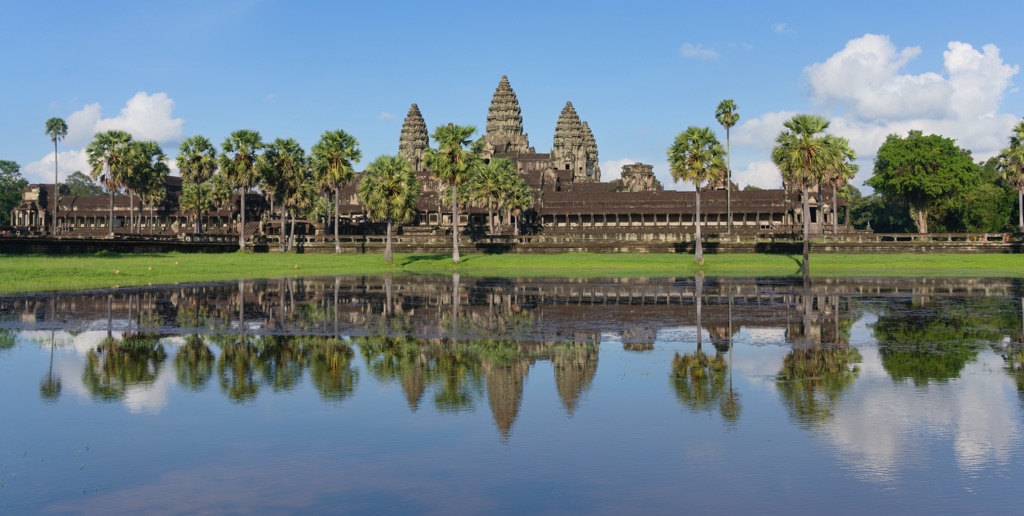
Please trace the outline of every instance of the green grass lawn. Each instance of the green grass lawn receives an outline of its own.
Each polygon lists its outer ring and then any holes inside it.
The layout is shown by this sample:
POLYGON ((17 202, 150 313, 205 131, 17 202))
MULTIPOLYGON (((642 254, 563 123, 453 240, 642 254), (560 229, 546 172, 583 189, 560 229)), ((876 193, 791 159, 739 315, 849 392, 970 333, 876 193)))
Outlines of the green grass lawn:
MULTIPOLYGON (((394 265, 384 265, 381 255, 289 254, 263 254, 241 253, 219 254, 104 254, 98 255, 41 256, 0 255, 0 293, 86 289, 301 276, 379 274, 448 274, 455 271, 472 276, 547 276, 570 277, 627 276, 671 276, 692 275, 697 269, 691 255, 669 254, 603 254, 573 253, 554 255, 506 255, 463 254, 461 264, 454 266, 449 255, 396 255, 394 265)), ((1024 277, 1024 255, 996 254, 927 254, 853 255, 822 254, 811 256, 811 277, 868 277, 965 276, 1024 277)), ((705 273, 710 276, 800 276, 800 257, 796 255, 731 254, 706 255, 705 273)))

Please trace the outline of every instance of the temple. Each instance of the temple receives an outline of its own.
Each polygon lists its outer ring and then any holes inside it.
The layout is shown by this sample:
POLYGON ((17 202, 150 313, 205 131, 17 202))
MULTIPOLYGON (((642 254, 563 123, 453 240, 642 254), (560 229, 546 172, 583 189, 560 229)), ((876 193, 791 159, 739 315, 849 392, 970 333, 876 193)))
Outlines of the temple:
MULTIPOLYGON (((459 214, 459 231, 487 237, 489 215, 496 218, 495 232, 504 235, 540 235, 568 243, 600 240, 689 242, 697 224, 695 192, 665 190, 648 163, 625 164, 618 179, 602 181, 597 141, 590 125, 581 119, 574 104, 568 100, 556 119, 550 153, 538 153, 530 143, 517 96, 506 76, 502 76, 495 90, 486 117, 485 131, 477 145, 483 159, 506 158, 513 162, 520 177, 530 188, 533 205, 516 213, 489 214, 470 205, 459 214)), ((60 194, 56 222, 49 201, 53 196, 53 185, 30 184, 23 192, 23 202, 11 212, 12 227, 0 230, 22 236, 43 235, 98 238, 126 232, 183 238, 193 230, 188 222, 193 215, 180 209, 178 202, 182 188, 180 178, 168 177, 167 200, 140 213, 130 207, 142 205, 125 195, 114 195, 114 228, 108 227, 108 196, 77 197, 60 194)), ((802 225, 801 194, 798 188, 740 190, 724 182, 704 187, 701 196, 701 221, 706 236, 724 235, 729 228, 728 212, 732 214, 731 238, 762 234, 797 234, 802 225), (727 188, 731 188, 731 210, 727 208, 727 188)), ((404 120, 398 140, 398 154, 407 160, 419 177, 422 191, 414 220, 401 229, 406 240, 442 234, 451 227, 451 213, 444 201, 444 189, 427 168, 423 156, 430 143, 428 127, 417 104, 412 103, 404 120)), ((838 232, 850 231, 845 199, 830 207, 831 190, 827 187, 813 191, 809 200, 811 232, 823 233, 835 224, 838 232)), ((247 195, 246 235, 270 241, 280 236, 280 218, 258 194, 247 195)), ((340 192, 340 234, 374 234, 356 194, 355 181, 340 192)), ((202 215, 204 234, 237 234, 240 219, 238 194, 232 200, 202 215)), ((334 233, 333 218, 303 221, 298 226, 303 238, 314 243, 334 233)))

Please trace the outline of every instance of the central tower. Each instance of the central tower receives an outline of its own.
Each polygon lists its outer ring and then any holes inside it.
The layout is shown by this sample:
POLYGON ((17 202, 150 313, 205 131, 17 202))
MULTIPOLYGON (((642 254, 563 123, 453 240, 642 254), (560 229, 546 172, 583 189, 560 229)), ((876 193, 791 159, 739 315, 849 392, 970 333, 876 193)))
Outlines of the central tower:
POLYGON ((518 100, 508 81, 507 76, 503 75, 492 98, 487 117, 486 130, 484 137, 485 143, 485 156, 513 156, 524 153, 533 153, 534 149, 529 146, 528 135, 523 132, 523 120, 518 100))

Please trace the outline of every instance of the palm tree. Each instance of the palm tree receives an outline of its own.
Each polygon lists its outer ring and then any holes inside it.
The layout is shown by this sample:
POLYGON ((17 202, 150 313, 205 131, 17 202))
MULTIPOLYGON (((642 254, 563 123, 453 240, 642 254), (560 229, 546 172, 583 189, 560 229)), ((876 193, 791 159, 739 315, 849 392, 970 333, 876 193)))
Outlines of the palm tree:
POLYGON ((286 201, 308 181, 309 161, 306 156, 305 152, 296 140, 277 138, 268 146, 258 162, 259 174, 263 187, 270 198, 281 207, 281 230, 279 247, 281 251, 285 250, 286 201))
POLYGON ((337 254, 341 252, 338 230, 339 215, 338 210, 340 189, 353 180, 354 176, 353 164, 359 162, 362 157, 356 138, 342 130, 324 131, 319 142, 312 147, 311 152, 312 165, 314 173, 323 187, 332 190, 334 194, 334 222, 335 250, 337 254))
POLYGON ((458 195, 457 188, 467 177, 477 157, 467 148, 473 145, 472 135, 476 132, 475 126, 461 126, 450 123, 443 126, 438 126, 431 136, 438 144, 438 149, 427 148, 425 152, 425 162, 429 170, 441 181, 450 185, 452 208, 452 232, 453 252, 452 257, 453 263, 461 263, 458 244, 458 195))
POLYGON ((197 197, 195 205, 196 211, 195 231, 198 235, 202 233, 201 213, 202 201, 202 184, 211 179, 217 168, 217 151, 208 138, 197 135, 186 139, 181 143, 176 161, 183 180, 195 184, 197 197))
POLYGON ((61 118, 55 117, 47 120, 45 126, 45 134, 49 136, 54 145, 55 176, 53 206, 53 227, 50 234, 56 235, 58 211, 59 190, 58 179, 58 160, 57 143, 66 137, 68 130, 67 123, 61 118))
POLYGON ((480 167, 479 173, 473 175, 470 195, 472 199, 478 202, 482 202, 482 206, 488 211, 489 234, 494 234, 494 221, 495 213, 503 205, 506 198, 510 196, 515 185, 514 180, 518 178, 513 163, 505 158, 494 158, 488 163, 480 167))
POLYGON ((822 177, 822 183, 830 186, 832 191, 832 209, 833 213, 832 222, 833 235, 837 232, 838 214, 837 197, 837 191, 850 181, 856 174, 859 168, 853 161, 856 160, 856 152, 850 147, 848 139, 831 135, 825 135, 825 147, 828 152, 827 164, 822 177))
MULTIPOLYGON (((134 141, 129 144, 127 153, 128 171, 124 180, 124 184, 130 195, 130 210, 129 215, 131 232, 136 232, 136 223, 134 209, 134 196, 145 190, 154 189, 164 184, 166 177, 169 173, 169 168, 166 163, 167 158, 158 144, 154 141, 134 141)), ((140 220, 141 218, 141 205, 140 207, 140 220)))
POLYGON ((703 255, 701 229, 700 198, 701 184, 706 181, 713 182, 725 174, 725 165, 722 159, 724 152, 718 140, 710 128, 691 126, 677 135, 673 144, 668 150, 668 157, 670 165, 670 173, 675 181, 692 181, 696 190, 696 229, 695 262, 699 265, 703 265, 703 255))
POLYGON ((717 121, 725 128, 727 137, 726 154, 726 179, 728 232, 731 234, 732 230, 733 220, 731 209, 731 159, 730 136, 730 130, 740 119, 735 102, 731 99, 725 99, 720 102, 716 109, 715 116, 717 121))
POLYGON ((1019 231, 1024 233, 1024 121, 1021 121, 1013 128, 1013 132, 1009 139, 1009 147, 1000 153, 1000 165, 1005 181, 1018 191, 1019 203, 1019 231))
POLYGON ((257 181, 257 161, 264 146, 262 139, 258 131, 243 129, 233 132, 222 144, 222 153, 219 159, 220 168, 224 171, 230 183, 240 191, 240 206, 239 245, 240 250, 245 251, 245 234, 246 212, 245 205, 246 195, 257 181))
POLYGON ((128 164, 127 159, 128 146, 132 139, 131 135, 125 131, 115 130, 110 130, 95 134, 94 140, 87 146, 86 151, 88 162, 92 168, 90 174, 93 179, 99 179, 107 189, 109 196, 108 230, 113 237, 113 206, 114 192, 122 185, 128 164))
POLYGON ((386 222, 386 243, 384 259, 385 263, 392 264, 392 229, 394 224, 403 224, 413 219, 416 214, 415 208, 420 192, 419 184, 410 164, 400 156, 381 155, 368 166, 358 187, 358 194, 368 216, 372 220, 386 222))
POLYGON ((287 250, 291 251, 294 240, 296 218, 300 217, 306 219, 310 218, 316 207, 316 202, 318 198, 318 194, 313 178, 311 169, 307 166, 294 171, 293 180, 297 182, 297 187, 290 190, 289 195, 284 199, 283 203, 291 217, 291 237, 288 242, 287 250))
POLYGON ((823 137, 818 135, 829 127, 829 121, 818 115, 799 114, 784 123, 785 130, 778 135, 771 157, 773 162, 778 166, 785 182, 801 187, 803 234, 803 268, 805 277, 809 275, 809 244, 810 224, 809 191, 810 186, 820 183, 828 164, 828 151, 823 137))

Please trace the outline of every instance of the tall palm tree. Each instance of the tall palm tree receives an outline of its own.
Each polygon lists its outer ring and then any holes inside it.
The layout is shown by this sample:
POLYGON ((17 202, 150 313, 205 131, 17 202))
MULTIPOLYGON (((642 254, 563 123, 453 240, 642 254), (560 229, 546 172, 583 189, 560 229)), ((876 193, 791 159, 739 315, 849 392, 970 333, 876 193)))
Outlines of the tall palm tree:
POLYGON ((477 158, 468 148, 473 145, 472 135, 476 132, 475 126, 463 126, 450 123, 437 127, 431 136, 438 144, 438 149, 427 148, 425 152, 425 162, 428 169, 441 181, 450 185, 452 208, 452 234, 453 250, 452 259, 453 263, 461 263, 458 244, 458 187, 468 176, 477 158))
POLYGON ((838 215, 837 192, 855 176, 859 168, 853 161, 856 160, 856 152, 851 148, 848 139, 831 135, 825 135, 825 147, 828 153, 827 164, 822 177, 822 183, 830 186, 832 191, 832 225, 833 235, 837 232, 838 215))
POLYGON ((93 141, 87 146, 86 151, 88 163, 91 167, 90 175, 94 179, 99 179, 107 189, 109 198, 108 230, 113 237, 113 208, 114 192, 121 187, 128 167, 127 152, 132 138, 130 134, 124 131, 116 130, 109 130, 95 135, 93 141))
POLYGON ((724 152, 717 138, 709 127, 690 126, 683 132, 678 134, 668 152, 671 175, 675 181, 692 181, 696 190, 696 231, 695 262, 699 265, 703 265, 700 204, 700 193, 703 181, 714 182, 725 174, 725 165, 722 159, 724 152))
POLYGON ((1000 156, 1000 166, 1005 180, 1018 191, 1019 205, 1019 219, 1018 226, 1020 232, 1024 233, 1024 119, 1013 128, 1009 141, 1009 147, 1003 150, 1000 156))
POLYGON ((222 153, 219 159, 220 168, 224 171, 228 180, 240 193, 240 210, 241 214, 239 230, 239 249, 245 251, 245 234, 246 212, 245 203, 247 194, 257 181, 257 162, 264 145, 259 131, 243 129, 232 132, 222 143, 222 153))
POLYGON ((362 157, 356 138, 342 130, 324 131, 318 143, 311 148, 311 156, 313 173, 323 187, 332 190, 334 194, 334 223, 335 249, 336 253, 341 253, 338 230, 339 215, 338 210, 340 189, 352 181, 354 177, 353 164, 359 162, 362 157))
POLYGON ((180 145, 176 162, 183 180, 195 184, 197 198, 195 206, 196 210, 195 230, 198 235, 202 233, 201 213, 202 201, 202 184, 211 179, 217 168, 217 151, 208 138, 199 135, 195 135, 184 140, 180 145))
POLYGON ((55 176, 53 206, 53 226, 51 230, 51 235, 56 235, 58 211, 59 192, 58 175, 58 160, 57 143, 66 137, 68 130, 67 123, 61 118, 55 117, 47 120, 45 126, 45 134, 49 136, 54 145, 55 176))
POLYGON ((271 199, 281 207, 281 236, 279 247, 281 251, 285 250, 286 201, 291 198, 304 184, 309 182, 309 161, 306 156, 305 152, 296 140, 277 138, 268 146, 258 162, 259 174, 263 187, 271 199))
POLYGON ((805 277, 809 276, 809 246, 810 224, 809 187, 819 183, 827 167, 828 152, 824 139, 821 135, 829 126, 829 121, 818 115, 799 114, 784 122, 785 130, 778 135, 771 157, 773 162, 778 166, 783 177, 789 184, 799 186, 801 190, 803 229, 803 269, 805 277))
POLYGON ((494 235, 494 224, 495 212, 505 204, 505 200, 511 195, 512 189, 516 186, 515 181, 518 177, 516 173, 514 164, 506 158, 494 158, 488 163, 480 167, 479 172, 474 174, 470 187, 470 197, 481 204, 488 212, 489 233, 494 235))
POLYGON ((386 222, 386 243, 384 261, 389 264, 393 262, 392 243, 393 225, 407 223, 416 216, 416 205, 420 192, 419 184, 410 164, 400 156, 381 155, 368 166, 358 187, 358 194, 368 216, 372 220, 386 222))
POLYGON ((731 209, 731 162, 730 129, 739 121, 740 117, 737 111, 738 107, 732 99, 725 99, 720 102, 716 109, 715 116, 717 121, 725 128, 727 140, 726 151, 726 174, 727 208, 728 232, 732 233, 733 219, 731 209))
MULTIPOLYGON (((166 176, 170 173, 166 161, 166 156, 158 144, 154 141, 134 141, 129 144, 127 154, 128 168, 123 183, 130 195, 130 210, 129 215, 131 232, 136 232, 136 222, 134 210, 134 196, 144 191, 157 188, 157 184, 163 186, 166 176)), ((141 204, 140 206, 140 220, 141 218, 141 204)), ((141 219, 138 225, 141 226, 141 219)))

